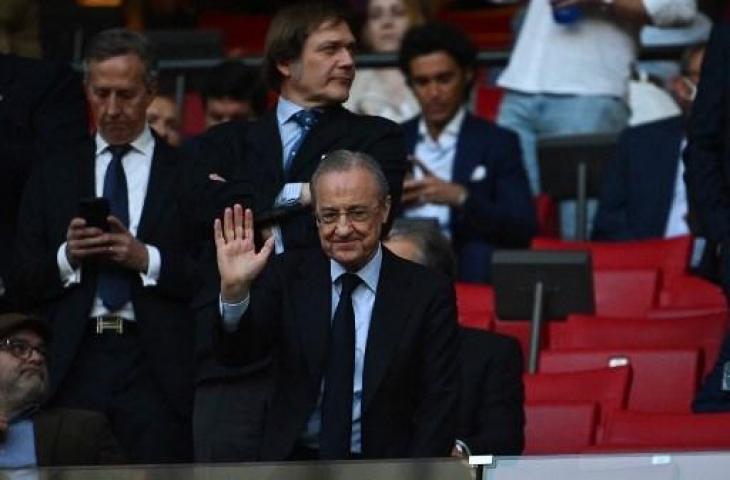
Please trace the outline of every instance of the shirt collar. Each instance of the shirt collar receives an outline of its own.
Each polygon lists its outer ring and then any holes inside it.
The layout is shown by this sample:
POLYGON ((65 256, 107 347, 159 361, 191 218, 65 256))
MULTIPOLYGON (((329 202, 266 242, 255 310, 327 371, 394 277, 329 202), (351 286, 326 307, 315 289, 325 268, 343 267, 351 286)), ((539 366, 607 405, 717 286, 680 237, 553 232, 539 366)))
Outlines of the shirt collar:
MULTIPOLYGON (((146 154, 151 155, 154 144, 154 138, 148 125, 145 125, 142 131, 138 137, 130 143, 131 147, 137 151, 146 154)), ((109 146, 108 142, 104 139, 98 131, 95 136, 96 151, 96 155, 103 153, 109 146)))
POLYGON ((428 139, 436 143, 440 143, 449 138, 454 139, 458 137, 461 126, 466 113, 465 109, 463 106, 458 109, 456 113, 447 124, 437 139, 432 139, 428 132, 424 117, 421 115, 418 126, 418 133, 420 138, 424 139, 428 139))
MULTIPOLYGON (((361 269, 354 273, 358 275, 363 282, 372 292, 376 292, 382 263, 382 247, 379 242, 375 253, 368 263, 361 268, 361 269)), ((332 284, 343 274, 348 272, 341 264, 330 258, 330 265, 332 284)))
POLYGON ((280 96, 278 100, 277 105, 276 111, 278 124, 282 125, 290 120, 293 115, 302 110, 304 110, 304 108, 280 96))

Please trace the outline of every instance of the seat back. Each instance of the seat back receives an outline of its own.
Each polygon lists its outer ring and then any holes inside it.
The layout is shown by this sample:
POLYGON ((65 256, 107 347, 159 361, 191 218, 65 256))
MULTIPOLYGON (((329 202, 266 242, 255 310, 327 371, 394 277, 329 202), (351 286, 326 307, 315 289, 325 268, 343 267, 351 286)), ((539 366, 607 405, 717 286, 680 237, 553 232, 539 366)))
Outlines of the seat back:
POLYGON ((534 238, 532 244, 532 248, 540 250, 586 250, 591 252, 594 269, 633 269, 656 268, 660 269, 663 285, 678 276, 684 275, 687 271, 691 252, 692 240, 690 236, 682 236, 665 239, 647 240, 628 242, 580 242, 568 241, 546 238, 534 238))
POLYGON ((644 315, 657 304, 660 286, 660 276, 658 268, 644 268, 642 269, 594 269, 593 275, 594 283, 596 314, 615 317, 644 315))
POLYGON ((468 327, 489 330, 493 329, 495 307, 494 298, 494 291, 492 287, 487 285, 473 283, 457 282, 455 286, 459 324, 465 327, 468 327))
POLYGON ((718 354, 726 329, 727 322, 724 315, 710 314, 682 318, 664 319, 595 317, 583 315, 573 315, 558 329, 552 331, 550 347, 554 349, 649 348, 698 348, 702 353, 700 360, 704 372, 708 374, 718 354))
POLYGON ((597 403, 600 428, 608 413, 620 409, 625 409, 627 404, 631 377, 630 366, 574 372, 524 374, 525 396, 526 403, 545 403, 578 402, 597 403))
POLYGON ((577 453, 594 443, 597 417, 597 407, 595 403, 568 402, 570 403, 553 403, 525 404, 526 425, 525 430, 525 454, 577 453))
POLYGON ((617 447, 624 445, 641 448, 645 450, 657 448, 672 448, 678 450, 724 449, 730 448, 730 413, 715 414, 669 413, 653 413, 629 411, 616 411, 609 416, 601 443, 603 445, 617 447))
POLYGON ((550 350, 542 352, 538 369, 540 373, 580 371, 616 366, 630 365, 632 370, 632 379, 627 408, 639 411, 670 412, 688 412, 700 379, 700 353, 698 349, 626 349, 592 349, 550 350))

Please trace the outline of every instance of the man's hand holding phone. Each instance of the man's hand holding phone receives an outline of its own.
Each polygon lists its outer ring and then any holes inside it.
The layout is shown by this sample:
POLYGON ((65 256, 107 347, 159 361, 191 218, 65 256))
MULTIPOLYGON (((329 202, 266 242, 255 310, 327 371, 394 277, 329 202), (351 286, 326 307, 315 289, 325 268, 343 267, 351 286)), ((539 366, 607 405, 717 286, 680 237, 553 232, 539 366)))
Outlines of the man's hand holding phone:
POLYGON ((414 156, 410 156, 409 160, 414 166, 414 173, 417 168, 423 172, 422 176, 414 175, 406 178, 403 185, 402 203, 406 206, 419 206, 427 203, 431 203, 456 207, 463 205, 467 196, 467 191, 465 187, 457 183, 448 182, 440 179, 421 161, 414 156))

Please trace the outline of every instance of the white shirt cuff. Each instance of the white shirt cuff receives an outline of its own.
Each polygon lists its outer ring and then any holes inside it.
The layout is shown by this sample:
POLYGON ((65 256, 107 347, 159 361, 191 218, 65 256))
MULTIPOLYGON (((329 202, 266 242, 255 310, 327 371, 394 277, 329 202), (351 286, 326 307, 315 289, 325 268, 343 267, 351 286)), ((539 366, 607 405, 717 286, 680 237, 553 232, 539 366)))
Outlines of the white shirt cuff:
POLYGON ((145 248, 147 249, 148 257, 148 267, 147 272, 141 272, 140 274, 142 281, 143 287, 156 286, 159 278, 161 267, 161 256, 158 249, 153 246, 145 244, 145 248))
POLYGON ((250 300, 250 296, 248 293, 245 298, 241 302, 235 303, 229 303, 223 302, 222 298, 219 294, 219 309, 223 322, 223 328, 226 332, 231 333, 238 329, 241 318, 248 308, 250 300))
POLYGON ((696 0, 643 0, 644 5, 647 12, 652 21, 652 24, 658 27, 669 27, 687 25, 693 20, 697 12, 696 0))
POLYGON ((282 234, 281 229, 278 225, 273 225, 271 228, 271 232, 274 238, 275 254, 280 254, 284 252, 284 243, 282 234))
POLYGON ((291 205, 299 201, 301 195, 303 183, 286 183, 279 194, 276 198, 274 206, 278 207, 279 206, 291 205))
POLYGON ((65 288, 81 282, 81 267, 74 269, 71 265, 66 255, 66 250, 67 242, 62 243, 57 252, 57 262, 60 275, 60 279, 64 287, 65 288))

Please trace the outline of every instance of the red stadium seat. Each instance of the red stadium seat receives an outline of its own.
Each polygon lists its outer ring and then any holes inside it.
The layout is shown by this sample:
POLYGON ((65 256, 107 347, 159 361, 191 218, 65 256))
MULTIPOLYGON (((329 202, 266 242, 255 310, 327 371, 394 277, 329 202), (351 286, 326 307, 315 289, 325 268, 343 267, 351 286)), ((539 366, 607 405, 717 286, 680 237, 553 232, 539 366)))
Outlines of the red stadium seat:
POLYGON ((669 319, 627 318, 615 318, 580 315, 571 315, 565 323, 551 332, 550 347, 555 350, 566 349, 668 348, 678 348, 699 349, 702 353, 701 360, 705 375, 710 371, 718 354, 726 329, 727 322, 725 315, 708 315, 669 319))
POLYGON ((467 327, 489 330, 493 330, 495 305, 494 302, 494 292, 491 286, 481 284, 457 282, 455 288, 459 321, 460 325, 467 327))
POLYGON ((681 451, 702 450, 725 450, 730 448, 730 414, 654 413, 627 411, 618 411, 611 414, 606 425, 603 438, 594 450, 613 451, 630 451, 677 450, 681 451))
POLYGON ((267 15, 233 14, 229 12, 208 10, 201 13, 198 19, 200 29, 217 30, 223 32, 225 46, 227 51, 234 51, 242 55, 253 55, 260 54, 264 49, 264 42, 271 18, 267 15))
POLYGON ((534 200, 538 224, 538 234, 542 237, 555 238, 559 238, 559 230, 558 211, 556 202, 548 195, 543 193, 536 196, 534 200))
POLYGON ((689 412, 691 402, 699 382, 700 372, 699 368, 700 352, 696 349, 625 349, 577 350, 548 350, 542 352, 538 369, 540 373, 579 371, 596 369, 608 366, 618 366, 629 365, 633 372, 631 389, 629 395, 628 408, 633 410, 655 412, 689 412))
POLYGON ((526 403, 592 402, 598 405, 599 427, 612 410, 625 409, 627 404, 631 377, 631 369, 627 366, 622 367, 608 368, 576 372, 524 374, 525 398, 526 403))
MULTIPOLYGON (((528 320, 513 320, 507 321, 495 319, 493 328, 495 332, 515 338, 520 343, 526 366, 529 358, 530 346, 531 322, 528 320)), ((552 331, 560 321, 551 321, 544 325, 541 333, 540 342, 541 349, 548 348, 552 331)))
POLYGON ((597 417, 597 406, 593 403, 583 403, 573 402, 564 403, 525 404, 526 423, 525 428, 525 454, 578 453, 594 443, 597 417))
POLYGON ((659 306, 666 308, 688 308, 715 307, 726 308, 727 302, 721 288, 699 277, 687 275, 673 277, 667 284, 665 284, 659 297, 659 306))
POLYGON ((676 277, 686 275, 691 252, 692 239, 688 236, 667 239, 662 239, 631 242, 572 242, 540 237, 533 239, 532 248, 540 250, 589 250, 592 254, 593 268, 598 269, 633 269, 658 268, 662 276, 662 284, 670 282, 676 277))
POLYGON ((659 289, 659 271, 655 268, 649 269, 623 269, 619 270, 595 269, 593 273, 594 283, 596 315, 608 316, 637 316, 644 315, 656 305, 659 289))

